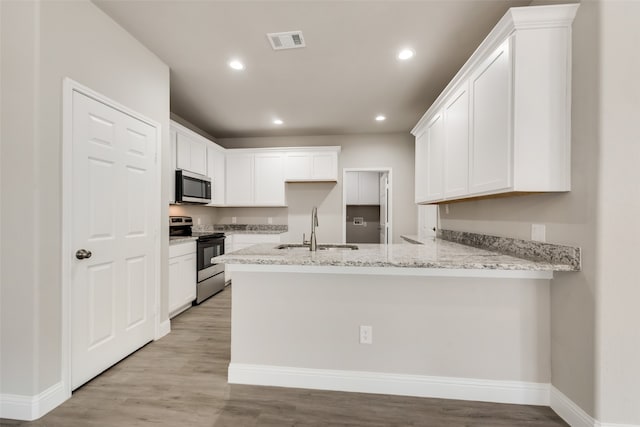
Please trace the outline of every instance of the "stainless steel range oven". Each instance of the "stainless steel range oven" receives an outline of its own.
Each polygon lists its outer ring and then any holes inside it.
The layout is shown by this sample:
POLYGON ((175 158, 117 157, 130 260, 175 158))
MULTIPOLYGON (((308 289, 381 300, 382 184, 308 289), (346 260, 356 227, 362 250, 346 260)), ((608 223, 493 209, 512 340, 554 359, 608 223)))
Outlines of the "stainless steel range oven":
POLYGON ((224 233, 210 233, 198 236, 197 245, 197 296, 195 304, 199 304, 206 299, 224 289, 225 283, 224 264, 213 264, 210 259, 224 254, 224 243, 225 237, 224 233))
POLYGON ((197 237, 197 284, 196 291, 197 295, 194 305, 199 304, 211 296, 224 289, 225 283, 224 264, 215 264, 211 263, 211 258, 224 254, 224 243, 225 237, 224 233, 204 232, 192 232, 192 218, 185 216, 170 216, 170 238, 176 238, 188 236, 197 237))

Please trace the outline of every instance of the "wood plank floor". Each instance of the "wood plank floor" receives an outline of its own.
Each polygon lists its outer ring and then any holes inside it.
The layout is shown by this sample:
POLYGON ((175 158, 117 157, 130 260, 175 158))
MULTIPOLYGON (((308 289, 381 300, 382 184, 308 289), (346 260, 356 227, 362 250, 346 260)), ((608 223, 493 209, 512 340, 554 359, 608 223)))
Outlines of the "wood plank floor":
POLYGON ((230 320, 231 288, 223 292, 172 320, 172 333, 157 342, 149 344, 74 392, 72 398, 39 420, 30 423, 5 420, 0 420, 2 426, 90 427, 95 426, 213 426, 217 427, 270 426, 371 426, 376 427, 399 426, 546 426, 567 426, 550 408, 448 400, 238 385, 228 385, 226 381, 230 352, 230 320))

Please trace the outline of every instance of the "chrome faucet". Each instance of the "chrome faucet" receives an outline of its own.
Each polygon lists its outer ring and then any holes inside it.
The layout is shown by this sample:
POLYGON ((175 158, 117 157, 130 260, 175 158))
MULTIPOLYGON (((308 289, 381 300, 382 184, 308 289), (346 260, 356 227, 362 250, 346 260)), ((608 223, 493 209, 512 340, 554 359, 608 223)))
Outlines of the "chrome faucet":
POLYGON ((309 245, 311 251, 317 251, 316 227, 318 226, 317 207, 313 207, 311 217, 311 233, 310 240, 306 241, 304 232, 303 235, 303 245, 309 245))

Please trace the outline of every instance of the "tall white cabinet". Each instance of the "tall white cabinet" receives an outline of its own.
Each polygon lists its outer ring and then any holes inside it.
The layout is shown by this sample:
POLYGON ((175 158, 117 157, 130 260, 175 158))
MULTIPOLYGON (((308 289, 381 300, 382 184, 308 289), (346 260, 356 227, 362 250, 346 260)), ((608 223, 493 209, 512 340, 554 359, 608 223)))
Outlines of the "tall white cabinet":
POLYGON ((561 192, 570 190, 570 122, 571 26, 578 4, 511 8, 432 105, 411 132, 416 137, 415 203, 425 204, 510 193, 561 192))
POLYGON ((212 185, 212 198, 209 206, 224 206, 226 190, 225 186, 226 180, 225 149, 215 144, 210 144, 207 148, 207 176, 211 179, 212 185))

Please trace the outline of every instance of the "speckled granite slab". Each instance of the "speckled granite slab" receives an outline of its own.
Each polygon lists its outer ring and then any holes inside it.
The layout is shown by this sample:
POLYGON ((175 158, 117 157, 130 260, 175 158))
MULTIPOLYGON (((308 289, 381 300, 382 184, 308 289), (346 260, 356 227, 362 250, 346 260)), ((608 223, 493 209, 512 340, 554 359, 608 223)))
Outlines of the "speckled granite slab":
POLYGON ((171 236, 169 241, 169 245, 175 245, 189 242, 198 240, 196 236, 171 236))
POLYGON ((288 225, 261 224, 218 224, 214 225, 193 225, 193 231, 209 231, 224 232, 227 234, 280 234, 288 231, 288 225))
POLYGON ((535 241, 525 240, 450 230, 440 230, 437 236, 444 240, 509 255, 520 258, 552 264, 560 264, 567 265, 571 267, 569 271, 579 271, 581 268, 581 252, 580 248, 535 241))
POLYGON ((427 244, 418 245, 396 244, 389 245, 373 244, 358 244, 359 250, 335 250, 311 252, 306 248, 280 249, 273 243, 256 245, 214 258, 216 262, 231 264, 250 264, 334 266, 417 268, 470 269, 561 271, 574 271, 573 266, 561 263, 557 264, 528 260, 439 239, 434 239, 427 244))

